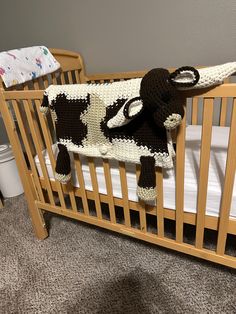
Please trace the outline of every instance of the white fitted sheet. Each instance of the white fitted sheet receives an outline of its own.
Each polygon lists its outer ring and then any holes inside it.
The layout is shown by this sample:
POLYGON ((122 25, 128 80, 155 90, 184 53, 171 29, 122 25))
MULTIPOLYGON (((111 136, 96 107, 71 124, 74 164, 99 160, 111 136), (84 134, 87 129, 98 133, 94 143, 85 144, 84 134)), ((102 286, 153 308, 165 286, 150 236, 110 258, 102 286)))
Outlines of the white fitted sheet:
MULTIPOLYGON (((229 132, 229 128, 213 126, 212 131, 212 137, 207 196, 206 215, 218 216, 223 188, 229 132)), ((186 129, 185 173, 184 192, 184 210, 187 212, 196 213, 197 195, 197 186, 199 174, 200 154, 201 132, 201 126, 195 126, 189 125, 186 129)), ((163 170, 164 208, 175 209, 175 169, 163 170)), ((138 200, 136 192, 137 185, 135 169, 135 165, 126 163, 126 171, 128 187, 128 192, 129 200, 134 201, 138 200)), ((113 189, 113 194, 115 197, 122 198, 121 187, 118 166, 118 162, 110 160, 111 169, 111 173, 113 189)), ((101 159, 95 157, 96 172, 99 185, 99 192, 103 194, 107 194, 103 167, 101 159)), ((82 167, 86 189, 92 191, 92 184, 89 169, 86 158, 81 155, 82 167)), ((53 173, 47 150, 42 153, 46 163, 49 178, 54 179, 53 173)), ((231 207, 231 217, 236 217, 236 186, 234 183, 233 195, 231 207)), ((79 188, 79 184, 73 162, 73 157, 71 153, 72 177, 73 185, 79 188)), ((35 159, 36 165, 40 176, 43 176, 38 157, 36 154, 35 159)), ((53 145, 53 151, 57 155, 57 145, 53 145)))

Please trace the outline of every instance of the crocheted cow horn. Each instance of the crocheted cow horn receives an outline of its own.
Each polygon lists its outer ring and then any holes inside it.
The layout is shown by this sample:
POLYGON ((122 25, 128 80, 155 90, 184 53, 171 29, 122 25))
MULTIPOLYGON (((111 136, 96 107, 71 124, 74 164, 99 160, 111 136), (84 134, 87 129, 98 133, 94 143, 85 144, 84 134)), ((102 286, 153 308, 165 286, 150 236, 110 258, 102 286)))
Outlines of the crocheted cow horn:
POLYGON ((236 72, 236 62, 230 62, 224 64, 215 66, 198 69, 198 76, 196 72, 194 73, 196 80, 198 77, 198 82, 193 86, 190 84, 185 84, 187 83, 189 79, 189 74, 187 70, 186 72, 186 67, 182 67, 173 72, 170 76, 170 81, 172 85, 179 89, 191 89, 206 88, 215 85, 222 84, 224 80, 225 79, 231 75, 236 72))

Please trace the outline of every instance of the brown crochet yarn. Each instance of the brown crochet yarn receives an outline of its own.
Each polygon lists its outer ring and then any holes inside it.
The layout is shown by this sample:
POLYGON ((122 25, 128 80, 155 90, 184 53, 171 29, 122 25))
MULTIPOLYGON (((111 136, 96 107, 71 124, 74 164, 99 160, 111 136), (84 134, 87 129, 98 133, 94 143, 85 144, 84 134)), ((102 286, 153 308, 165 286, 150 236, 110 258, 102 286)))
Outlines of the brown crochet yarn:
POLYGON ((153 116, 155 121, 158 126, 164 128, 164 123, 166 119, 174 113, 179 113, 183 119, 184 114, 183 103, 183 99, 181 96, 181 92, 179 91, 170 83, 169 78, 170 74, 168 70, 160 68, 156 68, 148 72, 143 78, 141 82, 140 92, 140 96, 144 102, 144 106, 148 108, 149 111, 153 112, 153 116))

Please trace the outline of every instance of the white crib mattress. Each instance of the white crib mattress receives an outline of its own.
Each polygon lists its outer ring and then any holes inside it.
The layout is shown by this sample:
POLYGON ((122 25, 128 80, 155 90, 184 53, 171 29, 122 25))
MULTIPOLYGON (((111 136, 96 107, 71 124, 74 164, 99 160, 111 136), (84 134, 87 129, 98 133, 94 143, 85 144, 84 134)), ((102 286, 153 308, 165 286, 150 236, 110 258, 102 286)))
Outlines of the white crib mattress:
MULTIPOLYGON (((223 189, 229 131, 229 127, 221 127, 213 126, 212 131, 212 137, 210 161, 207 198, 206 211, 206 215, 219 216, 219 211, 221 199, 221 194, 223 189)), ((184 210, 187 212, 196 213, 197 195, 197 187, 199 174, 200 154, 201 132, 201 126, 195 126, 189 125, 186 129, 185 171, 184 194, 184 210)), ((163 170, 164 181, 163 179, 164 201, 164 208, 175 209, 175 169, 163 170)), ((138 200, 136 192, 137 185, 135 169, 135 165, 131 164, 126 164, 126 168, 129 200, 134 201, 138 200)), ((114 197, 122 198, 121 187, 118 166, 118 162, 110 160, 113 191, 114 197)), ((101 159, 95 159, 97 177, 99 185, 99 192, 103 194, 107 194, 103 167, 101 159)), ((82 166, 86 189, 92 191, 92 186, 89 169, 86 158, 81 156, 82 166)), ((49 178, 54 179, 53 173, 47 150, 42 153, 47 167, 49 178)), ((230 217, 236 217, 236 184, 234 184, 233 194, 230 217)), ((72 162, 72 178, 74 186, 79 187, 77 176, 73 163, 73 156, 71 156, 72 162)), ((36 165, 40 176, 43 176, 38 156, 36 154, 35 159, 36 165)), ((53 151, 57 155, 57 145, 53 145, 53 151)))

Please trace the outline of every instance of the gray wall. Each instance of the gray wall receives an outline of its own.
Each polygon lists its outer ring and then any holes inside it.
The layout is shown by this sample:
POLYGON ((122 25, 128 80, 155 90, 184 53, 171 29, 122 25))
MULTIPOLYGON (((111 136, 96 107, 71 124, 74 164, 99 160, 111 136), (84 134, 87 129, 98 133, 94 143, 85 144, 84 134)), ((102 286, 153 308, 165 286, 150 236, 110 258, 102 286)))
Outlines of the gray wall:
POLYGON ((83 0, 42 0, 38 1, 26 0, 16 1, 1 1, 1 12, 0 27, 1 31, 0 50, 8 49, 26 46, 44 44, 50 47, 59 47, 79 51, 83 54, 89 72, 136 70, 160 66, 179 66, 187 64, 192 65, 211 65, 236 59, 236 0, 230 0, 161 0, 83 0))
POLYGON ((79 0, 43 0, 37 1, 27 0, 15 1, 1 1, 1 13, 0 26, 1 32, 0 51, 27 46, 44 44, 49 47, 55 47, 79 51, 83 55, 88 72, 109 72, 118 71, 141 70, 159 66, 165 67, 187 65, 211 65, 236 60, 236 2, 232 0, 178 0, 115 0, 79 0))

